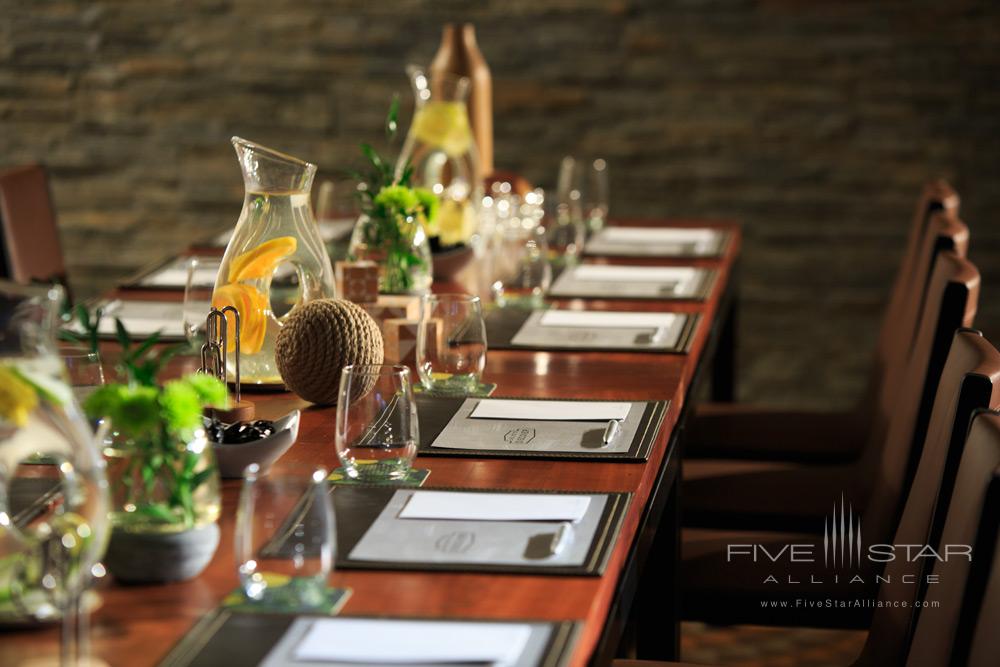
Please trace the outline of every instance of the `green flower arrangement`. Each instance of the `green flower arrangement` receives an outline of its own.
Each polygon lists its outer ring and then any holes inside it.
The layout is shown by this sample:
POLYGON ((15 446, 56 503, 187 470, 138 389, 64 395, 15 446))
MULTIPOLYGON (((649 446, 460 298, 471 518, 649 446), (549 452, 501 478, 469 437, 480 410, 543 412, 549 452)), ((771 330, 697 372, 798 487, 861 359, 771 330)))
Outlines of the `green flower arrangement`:
MULTIPOLYGON (((412 290, 414 269, 429 270, 426 260, 414 251, 414 237, 420 230, 429 237, 437 236, 438 199, 430 190, 411 186, 412 169, 408 164, 397 177, 393 163, 382 158, 371 145, 362 142, 360 149, 367 163, 365 172, 352 172, 352 176, 358 180, 357 190, 361 211, 372 222, 363 228, 363 243, 370 249, 379 249, 385 256, 380 262, 384 268, 380 277, 380 291, 391 293, 404 293, 412 290)), ((386 139, 391 143, 397 138, 399 99, 394 97, 385 124, 386 139)), ((363 259, 355 256, 350 259, 363 259)))
MULTIPOLYGON (((178 353, 189 348, 186 344, 156 349, 160 334, 155 334, 136 346, 121 321, 116 319, 116 329, 122 355, 115 369, 123 381, 101 386, 85 400, 84 409, 91 419, 109 419, 116 434, 114 446, 108 449, 112 472, 118 483, 113 490, 118 510, 114 516, 116 526, 131 528, 153 527, 160 529, 192 528, 206 514, 214 520, 218 512, 218 491, 217 472, 212 458, 205 456, 206 441, 201 433, 203 422, 202 414, 205 406, 224 407, 228 404, 228 390, 224 383, 209 375, 194 373, 159 385, 158 378, 166 363, 178 353), (212 507, 206 507, 198 501, 202 495, 212 507)), ((82 339, 97 342, 92 335, 100 321, 100 313, 93 318, 81 312, 77 317, 85 330, 82 339)))

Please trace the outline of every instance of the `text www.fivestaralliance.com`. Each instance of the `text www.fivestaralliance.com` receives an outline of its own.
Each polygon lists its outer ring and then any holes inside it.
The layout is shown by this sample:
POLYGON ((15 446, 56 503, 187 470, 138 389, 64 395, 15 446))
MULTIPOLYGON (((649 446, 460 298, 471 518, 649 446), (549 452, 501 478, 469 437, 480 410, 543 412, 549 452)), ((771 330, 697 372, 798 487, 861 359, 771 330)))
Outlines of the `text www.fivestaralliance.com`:
POLYGON ((813 600, 800 598, 793 600, 760 600, 761 608, 779 608, 783 609, 790 608, 804 609, 813 608, 845 608, 907 608, 912 606, 922 608, 937 608, 941 605, 938 600, 928 601, 919 601, 915 603, 905 600, 886 600, 864 599, 843 600, 837 599, 813 600))

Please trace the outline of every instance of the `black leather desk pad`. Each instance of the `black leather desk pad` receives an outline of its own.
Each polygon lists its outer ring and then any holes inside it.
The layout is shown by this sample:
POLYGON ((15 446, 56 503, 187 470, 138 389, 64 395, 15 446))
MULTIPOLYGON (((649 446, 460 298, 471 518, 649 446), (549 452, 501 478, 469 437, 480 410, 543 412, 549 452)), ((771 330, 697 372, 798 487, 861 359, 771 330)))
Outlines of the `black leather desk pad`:
POLYGON ((591 343, 565 340, 544 345, 519 345, 512 342, 534 311, 530 309, 509 307, 495 309, 485 314, 488 346, 491 349, 527 350, 562 350, 612 352, 632 352, 658 354, 663 353, 687 353, 701 315, 695 313, 678 313, 687 316, 681 332, 674 346, 664 347, 649 347, 638 345, 631 347, 616 347, 602 346, 591 343))
MULTIPOLYGON (((245 666, 258 665, 282 638, 298 616, 291 614, 240 613, 220 608, 203 616, 160 662, 160 667, 217 667, 221 665, 245 666)), ((568 663, 582 624, 574 621, 550 622, 552 630, 548 644, 537 667, 561 667, 568 663)), ((429 621, 440 620, 461 620, 465 622, 501 622, 489 619, 476 620, 458 619, 425 619, 429 621)), ((514 623, 538 623, 538 621, 504 621, 514 623)), ((330 663, 312 663, 318 666, 330 663)))
MULTIPOLYGON (((591 452, 564 452, 521 450, 444 449, 432 447, 433 443, 455 415, 467 397, 440 397, 417 395, 416 399, 420 429, 419 455, 424 456, 526 458, 582 460, 595 461, 642 462, 647 459, 663 421, 670 401, 647 401, 642 420, 642 424, 627 453, 602 452, 598 449, 591 452)), ((573 400, 569 399, 530 399, 535 400, 573 400)), ((525 398, 521 397, 490 397, 495 398, 525 398)))

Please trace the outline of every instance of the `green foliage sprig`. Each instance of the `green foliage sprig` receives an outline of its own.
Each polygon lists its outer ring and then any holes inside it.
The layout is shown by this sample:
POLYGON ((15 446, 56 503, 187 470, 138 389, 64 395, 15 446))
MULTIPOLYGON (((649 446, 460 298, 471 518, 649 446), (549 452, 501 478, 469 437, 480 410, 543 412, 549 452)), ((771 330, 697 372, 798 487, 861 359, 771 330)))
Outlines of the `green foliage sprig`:
MULTIPOLYGON (((412 243, 414 236, 421 227, 431 229, 437 216, 438 198, 431 192, 423 188, 414 188, 411 184, 413 169, 408 162, 398 173, 393 163, 381 157, 369 143, 360 143, 360 150, 366 161, 366 170, 352 172, 352 176, 358 181, 357 193, 360 211, 373 223, 364 228, 365 233, 364 242, 368 247, 385 253, 382 291, 391 292, 408 292, 413 286, 412 269, 422 267, 426 261, 413 252, 412 243)), ((385 123, 385 136, 390 145, 398 136, 399 99, 394 96, 385 123)))

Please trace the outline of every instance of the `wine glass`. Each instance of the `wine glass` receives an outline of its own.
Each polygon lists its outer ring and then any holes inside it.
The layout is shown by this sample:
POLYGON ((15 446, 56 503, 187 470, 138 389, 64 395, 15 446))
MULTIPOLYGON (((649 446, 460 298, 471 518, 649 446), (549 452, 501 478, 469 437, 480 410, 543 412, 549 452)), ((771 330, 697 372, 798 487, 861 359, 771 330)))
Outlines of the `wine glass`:
POLYGON ((206 319, 212 307, 212 300, 218 268, 217 263, 208 261, 202 258, 192 257, 187 260, 187 276, 185 286, 182 315, 185 337, 191 346, 199 349, 205 341, 206 319))
POLYGON ((422 296, 420 323, 418 327, 416 357, 419 377, 425 389, 448 394, 468 394, 479 385, 486 360, 486 329, 479 297, 463 294, 431 294, 422 296))
POLYGON ((245 469, 237 516, 234 549, 241 586, 248 599, 285 609, 317 609, 326 601, 327 580, 333 568, 336 547, 335 534, 335 517, 327 483, 328 472, 324 467, 286 463, 277 471, 263 475, 258 464, 252 464, 245 469))
POLYGON ((62 614, 61 665, 73 665, 88 661, 86 642, 86 613, 81 607, 81 595, 104 569, 98 564, 106 549, 109 532, 109 494, 103 461, 97 443, 104 435, 94 436, 67 381, 67 374, 53 340, 62 293, 61 288, 24 287, 0 281, 0 441, 0 566, 22 591, 40 591, 62 614), (42 457, 54 463, 28 464, 42 457))
POLYGON ((495 303, 500 307, 524 305, 534 308, 542 306, 544 296, 551 284, 552 273, 545 227, 534 226, 530 228, 514 228, 498 229, 494 236, 492 251, 490 255, 490 289, 495 303))
POLYGON ((335 435, 337 454, 348 477, 365 481, 397 480, 406 477, 415 456, 419 437, 418 421, 409 368, 399 365, 349 365, 342 369, 338 396, 335 435))
POLYGON ((602 158, 587 160, 567 156, 561 161, 558 182, 558 205, 555 218, 562 223, 581 223, 587 233, 593 233, 603 228, 606 223, 608 212, 609 187, 607 162, 602 158))

